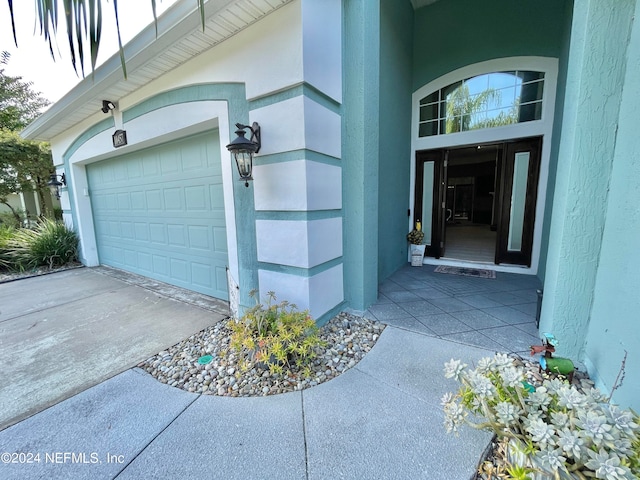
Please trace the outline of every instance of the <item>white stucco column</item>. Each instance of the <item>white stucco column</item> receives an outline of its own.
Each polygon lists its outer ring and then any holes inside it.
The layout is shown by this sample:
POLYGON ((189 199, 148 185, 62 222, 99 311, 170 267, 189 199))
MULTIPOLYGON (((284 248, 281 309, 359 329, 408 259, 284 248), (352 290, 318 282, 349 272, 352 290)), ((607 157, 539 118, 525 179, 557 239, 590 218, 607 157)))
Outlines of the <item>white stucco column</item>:
POLYGON ((261 124, 263 144, 254 166, 254 176, 256 219, 256 234, 260 292, 263 296, 269 291, 274 291, 279 299, 295 303, 300 309, 309 309, 312 316, 321 322, 326 314, 343 302, 343 286, 342 249, 343 245, 342 216, 341 117, 338 107, 342 99, 341 44, 341 2, 337 0, 323 1, 303 0, 300 5, 303 82, 295 91, 296 95, 283 96, 250 111, 250 119, 261 124))

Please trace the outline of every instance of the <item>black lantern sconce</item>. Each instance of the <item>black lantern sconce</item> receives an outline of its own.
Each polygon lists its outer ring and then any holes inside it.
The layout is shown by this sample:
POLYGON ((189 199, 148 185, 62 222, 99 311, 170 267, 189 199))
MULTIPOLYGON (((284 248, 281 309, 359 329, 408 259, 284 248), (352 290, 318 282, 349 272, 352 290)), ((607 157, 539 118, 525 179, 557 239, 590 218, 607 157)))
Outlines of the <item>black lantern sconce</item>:
POLYGON ((108 113, 113 110, 117 108, 117 106, 114 102, 107 100, 102 100, 102 107, 101 109, 103 113, 108 113))
POLYGON ((245 187, 249 186, 248 181, 253 180, 252 175, 252 171, 253 155, 259 152, 261 145, 261 139, 260 128, 257 122, 253 122, 252 126, 244 125, 237 123, 236 126, 239 129, 235 132, 238 137, 225 147, 232 153, 236 163, 241 180, 245 180, 245 187), (245 139, 245 129, 249 129, 251 133, 250 139, 245 139))
POLYGON ((65 174, 58 175, 55 173, 50 174, 50 179, 47 184, 50 188, 53 195, 58 199, 60 199, 60 187, 67 185, 66 180, 65 174), (60 180, 57 179, 60 178, 60 180))

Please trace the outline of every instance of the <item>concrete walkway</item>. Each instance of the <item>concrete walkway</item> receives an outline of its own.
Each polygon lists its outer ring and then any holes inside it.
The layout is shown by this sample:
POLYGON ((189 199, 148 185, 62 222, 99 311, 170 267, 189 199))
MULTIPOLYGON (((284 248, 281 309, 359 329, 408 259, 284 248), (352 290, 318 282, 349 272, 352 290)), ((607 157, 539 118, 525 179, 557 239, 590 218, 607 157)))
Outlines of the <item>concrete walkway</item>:
POLYGON ((216 322, 225 317, 224 306, 206 309, 184 302, 180 295, 181 289, 174 289, 174 298, 169 290, 160 295, 136 284, 137 276, 129 276, 127 282, 112 275, 113 270, 102 268, 94 269, 81 268, 62 272, 0 284, 0 363, 5 381, 0 389, 0 430, 130 368, 145 359, 216 322))
MULTIPOLYGON (((433 267, 403 268, 381 285, 379 301, 365 314, 389 324, 374 347, 361 362, 334 380, 301 392, 266 397, 232 398, 193 394, 164 385, 137 368, 127 370, 0 432, 0 453, 6 452, 0 464, 0 478, 95 479, 314 479, 398 479, 467 480, 474 477, 477 465, 490 440, 490 434, 465 428, 459 437, 445 434, 440 400, 444 393, 457 389, 456 383, 443 377, 443 364, 454 356, 470 364, 498 350, 524 352, 537 340, 535 309, 537 278, 503 274, 492 280, 433 274, 433 267), (28 455, 5 456, 17 452, 28 455)), ((151 315, 169 314, 171 318, 182 320, 195 314, 186 297, 175 303, 149 293, 149 288, 160 292, 165 286, 144 285, 145 295, 161 303, 156 310, 149 306, 151 315)), ((104 295, 105 311, 120 317, 128 311, 119 309, 130 288, 119 283, 117 290, 101 288, 87 295, 104 295)), ((31 311, 8 313, 16 318, 53 310, 74 311, 65 305, 48 305, 53 300, 43 296, 31 311)), ((18 403, 30 397, 12 385, 21 380, 17 375, 2 386, 2 406, 14 404, 13 395, 22 395, 18 403)), ((53 282, 56 293, 72 302, 75 296, 66 282, 53 282)), ((49 375, 59 375, 53 370, 34 382, 31 395, 42 394, 49 375)), ((6 323, 0 322, 0 341, 6 341, 6 323)), ((0 299, 15 300, 2 285, 0 299)), ((97 338, 107 338, 112 332, 97 329, 97 338)), ((65 373, 55 381, 64 382, 71 378, 65 373)), ((23 333, 34 322, 23 321, 23 333)), ((43 278, 36 291, 42 292, 46 282, 43 278)), ((38 365, 25 354, 22 360, 38 365)), ((131 281, 128 276, 117 281, 131 281)))
MULTIPOLYGON (((357 365, 336 379, 304 391, 267 397, 231 398, 192 394, 162 384, 138 369, 129 370, 0 432, 0 452, 20 452, 32 455, 33 464, 0 463, 0 479, 44 478, 51 479, 272 479, 426 479, 467 480, 473 477, 476 466, 490 439, 489 433, 467 430, 458 437, 445 434, 440 403, 443 394, 456 388, 455 382, 443 378, 443 364, 453 355, 451 342, 388 326, 370 353, 357 365)), ((492 353, 479 348, 456 345, 455 356, 470 362, 492 353)))

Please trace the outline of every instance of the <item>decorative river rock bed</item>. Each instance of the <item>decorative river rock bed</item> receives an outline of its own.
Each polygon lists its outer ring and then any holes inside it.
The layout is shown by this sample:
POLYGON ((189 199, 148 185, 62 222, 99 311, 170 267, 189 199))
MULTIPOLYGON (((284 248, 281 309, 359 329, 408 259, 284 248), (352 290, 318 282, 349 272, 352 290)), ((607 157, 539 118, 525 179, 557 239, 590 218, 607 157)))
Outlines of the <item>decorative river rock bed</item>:
POLYGON ((384 324, 342 312, 320 329, 319 337, 325 342, 325 346, 317 350, 317 356, 310 365, 312 375, 305 377, 303 373, 292 368, 279 375, 273 375, 266 369, 255 367, 242 370, 239 366, 240 356, 229 346, 231 333, 228 323, 235 320, 224 320, 141 362, 138 366, 161 382, 194 393, 238 397, 271 395, 300 390, 314 386, 336 377, 358 363, 375 344, 384 328, 384 324), (202 356, 212 356, 210 363, 201 365, 198 361, 202 356))

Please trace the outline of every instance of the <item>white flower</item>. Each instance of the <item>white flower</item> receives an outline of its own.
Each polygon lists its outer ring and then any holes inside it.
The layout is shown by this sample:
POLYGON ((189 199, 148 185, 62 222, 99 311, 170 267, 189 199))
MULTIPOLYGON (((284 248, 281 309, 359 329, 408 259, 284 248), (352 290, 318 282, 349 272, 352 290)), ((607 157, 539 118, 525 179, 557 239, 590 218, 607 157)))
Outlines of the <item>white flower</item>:
POLYGON ((598 404, 603 403, 607 403, 609 398, 596 388, 592 387, 586 391, 585 389, 585 394, 589 399, 590 402, 598 404))
POLYGON ((469 373, 468 380, 473 393, 478 396, 482 398, 492 398, 496 393, 495 387, 489 379, 481 375, 474 371, 469 373))
POLYGON ((619 438, 614 441, 615 448, 611 450, 621 455, 629 456, 633 456, 633 446, 631 440, 628 438, 619 438))
POLYGON ((499 421, 506 426, 509 426, 515 423, 519 419, 520 411, 516 406, 508 402, 503 402, 496 403, 495 409, 496 415, 499 421))
POLYGON ((565 413, 563 412, 552 412, 551 415, 551 420, 554 426, 559 429, 560 428, 564 428, 562 427, 568 426, 569 420, 570 417, 565 413))
POLYGON ((539 420, 542 422, 543 414, 537 407, 533 407, 528 404, 526 414, 523 419, 523 423, 526 429, 532 422, 539 420))
POLYGON ((615 438, 609 433, 613 427, 607 423, 607 418, 603 415, 591 410, 584 412, 579 412, 578 418, 576 424, 584 430, 581 433, 582 436, 592 440, 595 445, 599 447, 606 441, 610 441, 615 438))
POLYGON ((448 433, 457 432, 458 425, 464 422, 465 415, 465 411, 462 405, 459 404, 454 401, 444 404, 444 415, 445 413, 444 425, 448 433))
POLYGON ((513 359, 506 354, 500 353, 496 353, 494 357, 494 363, 499 370, 503 368, 508 367, 513 365, 513 359))
POLYGON ((638 425, 633 421, 633 417, 630 411, 621 410, 615 405, 609 405, 607 413, 611 420, 620 431, 627 435, 632 436, 635 430, 638 430, 638 425))
POLYGON ((441 399, 441 405, 444 406, 445 406, 453 401, 455 397, 454 396, 451 392, 446 392, 441 399))
POLYGON ((543 382, 543 386, 547 389, 550 394, 554 394, 558 392, 559 390, 567 388, 567 383, 557 378, 554 378, 550 380, 546 380, 543 382))
POLYGON ((535 409, 540 409, 546 412, 550 403, 552 399, 548 393, 546 388, 543 386, 537 388, 536 391, 529 394, 526 399, 526 403, 530 405, 535 409))
POLYGON ((500 375, 505 385, 513 388, 522 387, 522 381, 524 377, 522 370, 517 368, 513 366, 509 366, 504 368, 500 371, 500 375))
POLYGON ((568 409, 576 409, 586 404, 587 400, 586 396, 577 391, 575 388, 566 386, 557 390, 558 400, 559 405, 568 409))
POLYGON ((494 359, 489 357, 485 357, 481 359, 480 359, 477 366, 476 370, 480 373, 484 374, 490 371, 494 364, 494 359))
POLYGON ((530 421, 526 427, 527 432, 531 435, 533 441, 538 443, 542 446, 551 445, 555 445, 555 441, 554 438, 555 432, 554 428, 546 423, 541 419, 535 419, 537 420, 530 421))
POLYGON ((453 378, 457 381, 461 381, 461 376, 467 366, 466 364, 461 363, 461 360, 457 360, 451 359, 449 362, 445 363, 445 367, 444 372, 445 378, 453 378))
POLYGON ((536 458, 540 460, 543 466, 548 467, 553 471, 562 470, 566 470, 565 462, 566 458, 562 456, 562 451, 559 449, 546 449, 536 454, 536 458))
POLYGON ((557 433, 559 438, 557 443, 568 456, 575 459, 580 459, 585 450, 584 445, 584 441, 577 433, 566 428, 565 428, 557 433))
POLYGON ((585 465, 596 473, 596 478, 610 480, 619 480, 631 478, 631 473, 628 468, 620 465, 620 460, 617 455, 608 453, 602 449, 597 453, 590 450, 587 452, 591 458, 585 465))

